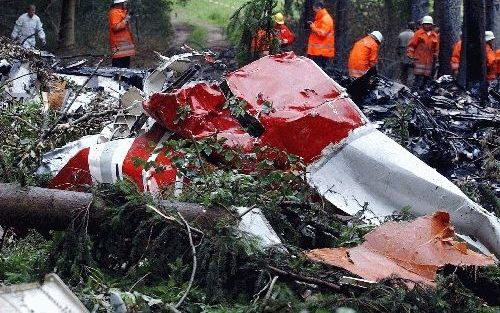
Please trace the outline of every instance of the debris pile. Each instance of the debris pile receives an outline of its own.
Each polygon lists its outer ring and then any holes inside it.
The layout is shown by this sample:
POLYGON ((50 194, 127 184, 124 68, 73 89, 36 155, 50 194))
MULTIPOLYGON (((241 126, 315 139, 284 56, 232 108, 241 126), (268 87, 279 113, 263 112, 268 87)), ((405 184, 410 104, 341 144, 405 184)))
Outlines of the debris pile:
MULTIPOLYGON (((480 202, 490 211, 500 213, 498 198, 500 194, 499 147, 500 141, 500 99, 497 85, 492 85, 489 90, 489 98, 486 102, 472 92, 465 92, 450 76, 443 76, 439 80, 431 82, 424 91, 412 92, 406 87, 379 75, 369 75, 353 85, 359 86, 353 92, 358 99, 357 103, 370 120, 381 130, 404 146, 427 164, 435 168, 442 174, 465 189, 471 189, 472 196, 476 192, 475 200, 480 202)), ((347 86, 351 84, 350 80, 334 75, 347 86)))
MULTIPOLYGON (((496 188, 498 180, 485 174, 484 156, 498 154, 491 142, 478 137, 494 129, 498 122, 496 103, 489 107, 478 105, 472 96, 451 95, 446 81, 439 82, 421 96, 381 77, 364 77, 350 85, 366 85, 350 95, 310 60, 290 53, 266 57, 221 77, 228 68, 211 53, 191 51, 170 57, 160 56, 161 65, 152 71, 101 68, 102 60, 94 67, 85 67, 84 61, 66 65, 54 56, 41 57, 21 50, 36 61, 0 54, 3 90, 1 100, 13 104, 20 120, 26 116, 20 105, 37 99, 41 76, 31 68, 38 60, 54 83, 47 90, 45 110, 34 114, 42 126, 29 134, 28 151, 37 147, 29 170, 49 179, 37 185, 52 189, 32 188, 21 189, 13 185, 0 184, 0 198, 5 198, 1 225, 19 228, 19 210, 29 225, 61 230, 68 224, 70 230, 55 238, 46 263, 79 290, 83 279, 91 282, 84 292, 85 304, 105 301, 121 303, 127 294, 144 300, 152 311, 158 307, 175 312, 180 307, 230 299, 252 298, 253 305, 274 306, 270 311, 283 311, 272 291, 278 278, 288 280, 309 310, 315 308, 312 294, 327 290, 337 293, 334 304, 350 304, 353 292, 369 297, 371 288, 396 286, 402 292, 429 290, 434 295, 444 288, 440 273, 445 266, 475 265, 486 271, 500 255, 500 219, 462 192, 449 178, 461 178, 469 157, 477 167, 473 173, 496 188), (113 291, 104 282, 106 275, 130 279, 134 282, 128 293, 113 291), (48 139, 77 125, 85 129, 43 146, 48 139), (30 79, 17 87, 8 80, 25 78, 14 66, 19 63, 30 79), (447 167, 432 167, 443 149, 448 154, 447 167), (16 203, 16 196, 37 193, 39 201, 16 203), (14 97, 13 90, 26 91, 23 97, 14 97), (176 284, 186 286, 182 296, 176 284), (418 219, 407 223, 407 214, 418 219), (92 294, 96 289, 107 296, 92 294), (168 287, 160 286, 168 278, 168 287)), ((8 174, 5 164, 19 162, 10 143, 7 158, 0 153, 0 170, 8 174)), ((477 307, 485 303, 474 295, 469 305, 477 307)), ((12 114, 12 105, 6 105, 1 114, 12 114)), ((420 302, 425 295, 408 301, 420 302)), ((363 311, 363 304, 352 305, 363 311)), ((17 129, 24 122, 16 120, 17 129)))

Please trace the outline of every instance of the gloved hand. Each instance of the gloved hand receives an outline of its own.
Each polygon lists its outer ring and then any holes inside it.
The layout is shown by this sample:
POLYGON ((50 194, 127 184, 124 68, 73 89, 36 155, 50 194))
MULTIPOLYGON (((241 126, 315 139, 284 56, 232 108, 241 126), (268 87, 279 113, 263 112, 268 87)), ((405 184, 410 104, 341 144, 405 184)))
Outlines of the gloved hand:
POLYGON ((46 44, 46 39, 42 39, 41 41, 43 46, 47 45, 46 44))
POLYGON ((129 23, 130 19, 131 21, 131 17, 128 13, 124 20, 126 23, 129 23))

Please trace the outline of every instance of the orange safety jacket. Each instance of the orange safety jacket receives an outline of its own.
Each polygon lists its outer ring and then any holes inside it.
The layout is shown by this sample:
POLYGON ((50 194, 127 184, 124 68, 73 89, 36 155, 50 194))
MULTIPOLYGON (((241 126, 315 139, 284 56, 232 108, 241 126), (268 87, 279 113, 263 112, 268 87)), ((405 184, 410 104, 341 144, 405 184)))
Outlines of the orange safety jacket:
POLYGON ((500 49, 497 49, 495 55, 496 53, 496 61, 497 71, 497 75, 500 75, 500 49))
POLYGON ((120 58, 134 56, 136 52, 135 51, 135 47, 130 26, 125 20, 128 13, 128 9, 117 7, 113 7, 109 12, 108 16, 109 28, 109 36, 111 51, 113 55, 112 58, 120 58))
POLYGON ((353 49, 351 50, 348 62, 349 75, 352 77, 360 77, 364 75, 370 68, 374 66, 378 63, 379 45, 378 41, 368 34, 367 36, 361 39, 355 43, 353 49))
POLYGON ((488 81, 492 81, 496 79, 497 71, 497 62, 495 52, 493 50, 491 45, 487 43, 486 46, 486 59, 487 75, 487 79, 488 81))
POLYGON ((408 46, 407 54, 410 58, 414 59, 414 75, 431 76, 434 64, 434 60, 436 60, 438 56, 439 50, 439 37, 437 33, 433 31, 427 32, 422 28, 415 33, 408 46))
POLYGON ((307 54, 313 56, 321 56, 331 58, 333 58, 335 53, 335 47, 334 49, 335 40, 334 36, 335 28, 335 22, 326 9, 321 9, 316 13, 315 20, 310 26, 311 28, 311 33, 308 40, 308 45, 307 54))
POLYGON ((273 39, 273 35, 262 28, 258 28, 256 35, 253 38, 251 44, 251 48, 253 52, 269 52, 272 39, 273 39))
POLYGON ((295 36, 288 27, 284 24, 275 24, 275 29, 282 45, 285 46, 292 45, 295 40, 295 36))
POLYGON ((455 75, 457 75, 459 68, 461 58, 462 40, 460 40, 454 44, 452 52, 451 61, 450 60, 452 72, 455 75))

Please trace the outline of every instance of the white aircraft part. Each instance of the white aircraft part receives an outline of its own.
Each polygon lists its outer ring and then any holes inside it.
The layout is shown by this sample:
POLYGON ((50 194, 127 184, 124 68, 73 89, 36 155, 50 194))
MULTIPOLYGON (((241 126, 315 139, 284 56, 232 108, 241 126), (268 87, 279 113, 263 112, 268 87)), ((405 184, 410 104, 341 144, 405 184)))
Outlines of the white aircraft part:
POLYGON ((279 246, 283 244, 280 239, 265 217, 261 210, 257 208, 250 210, 252 211, 247 212, 249 208, 243 207, 239 207, 237 210, 239 214, 244 214, 238 226, 238 229, 244 232, 248 233, 257 237, 260 239, 260 243, 263 248, 267 248, 275 246, 279 246))
POLYGON ((364 218, 374 221, 378 218, 390 215, 394 212, 408 206, 413 214, 420 216, 434 213, 439 210, 449 212, 454 225, 459 233, 476 238, 498 257, 500 256, 500 220, 467 197, 459 188, 435 170, 427 165, 394 141, 379 131, 368 125, 354 131, 345 141, 333 148, 326 148, 321 159, 309 167, 309 183, 316 188, 330 202, 347 213, 353 215, 361 211, 366 202, 368 208, 363 213, 364 218))
POLYGON ((95 145, 91 146, 90 149, 88 159, 90 173, 93 181, 101 183, 114 183, 122 177, 122 164, 127 154, 135 139, 133 138, 126 138, 128 139, 123 139, 95 145))

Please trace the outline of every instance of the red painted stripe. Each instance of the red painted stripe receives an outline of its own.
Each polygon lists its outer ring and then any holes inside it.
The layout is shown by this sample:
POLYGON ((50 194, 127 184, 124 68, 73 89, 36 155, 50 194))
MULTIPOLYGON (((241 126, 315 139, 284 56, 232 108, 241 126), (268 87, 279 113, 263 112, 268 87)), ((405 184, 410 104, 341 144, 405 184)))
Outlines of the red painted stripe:
POLYGON ((82 191, 85 186, 90 186, 92 183, 92 179, 90 173, 88 162, 88 157, 90 148, 84 148, 78 152, 75 156, 71 158, 68 162, 57 174, 49 183, 49 188, 56 189, 67 190, 82 191))
POLYGON ((151 130, 139 136, 135 139, 124 160, 122 167, 122 173, 136 184, 141 191, 144 190, 142 174, 143 167, 142 165, 134 166, 134 160, 139 159, 146 162, 165 132, 165 129, 156 123, 151 130))

